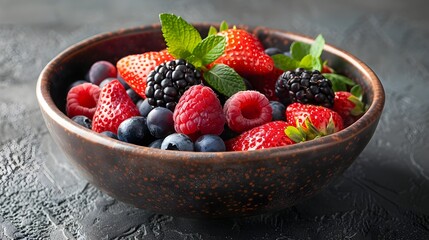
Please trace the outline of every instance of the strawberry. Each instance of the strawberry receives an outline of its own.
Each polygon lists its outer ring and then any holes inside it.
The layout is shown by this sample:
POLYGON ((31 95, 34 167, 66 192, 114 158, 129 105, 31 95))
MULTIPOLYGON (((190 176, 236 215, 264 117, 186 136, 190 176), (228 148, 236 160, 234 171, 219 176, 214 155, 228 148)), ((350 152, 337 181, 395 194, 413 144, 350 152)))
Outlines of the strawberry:
POLYGON ((325 107, 308 104, 297 103, 293 103, 287 107, 286 112, 286 117, 289 124, 293 125, 299 129, 306 135, 306 140, 310 140, 319 137, 328 135, 339 131, 343 129, 343 120, 340 115, 336 112, 330 109, 325 107))
POLYGON ((335 93, 333 109, 336 112, 343 118, 345 126, 349 126, 350 125, 354 122, 361 116, 362 116, 365 111, 365 107, 362 101, 357 97, 353 95, 349 92, 343 91, 339 91, 335 93))
POLYGON ((218 35, 225 37, 227 41, 224 54, 222 55, 211 64, 210 63, 209 68, 216 64, 225 64, 232 68, 240 75, 244 77, 255 75, 267 74, 273 70, 274 64, 273 60, 264 51, 262 44, 255 36, 243 29, 229 29, 218 33, 218 35))
POLYGON ((128 95, 125 89, 121 83, 116 79, 104 86, 101 91, 93 119, 92 130, 99 132, 110 131, 117 134, 117 130, 121 122, 131 117, 139 115, 139 110, 128 95))
POLYGON ((336 72, 332 69, 334 68, 332 68, 326 64, 323 64, 322 68, 321 73, 333 73, 336 72))
POLYGON ((275 84, 279 77, 284 71, 275 67, 274 67, 272 71, 267 74, 261 75, 256 75, 248 77, 247 79, 251 84, 254 89, 260 92, 266 96, 270 101, 277 101, 279 100, 275 93, 275 84))
POLYGON ((174 59, 174 57, 169 54, 167 50, 161 50, 163 51, 156 52, 154 51, 141 54, 129 55, 121 59, 117 63, 117 70, 119 75, 129 84, 132 89, 142 97, 145 98, 146 80, 149 73, 153 70, 160 64, 174 59))
POLYGON ((290 126, 287 122, 281 121, 273 121, 251 129, 243 133, 236 137, 226 141, 226 146, 228 151, 242 151, 262 149, 282 146, 294 144, 294 143, 285 133, 285 129, 290 126))

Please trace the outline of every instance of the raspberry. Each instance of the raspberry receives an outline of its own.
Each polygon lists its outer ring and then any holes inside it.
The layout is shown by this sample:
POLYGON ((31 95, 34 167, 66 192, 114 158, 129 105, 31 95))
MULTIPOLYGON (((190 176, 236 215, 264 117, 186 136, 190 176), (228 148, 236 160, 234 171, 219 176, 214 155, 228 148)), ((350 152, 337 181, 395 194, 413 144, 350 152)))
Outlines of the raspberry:
POLYGON ((75 116, 82 115, 92 119, 96 109, 97 103, 100 93, 100 88, 96 85, 89 83, 84 83, 78 85, 71 88, 67 95, 66 112, 68 117, 72 118, 75 116))
POLYGON ((203 135, 210 134, 220 135, 223 131, 225 122, 225 117, 223 113, 221 103, 212 89, 208 87, 200 85, 194 85, 184 92, 177 105, 173 115, 174 125, 176 132, 186 134, 194 140, 203 135))
POLYGON ((229 98, 226 102, 224 106, 224 111, 226 118, 227 123, 229 128, 234 131, 240 133, 255 127, 259 126, 268 122, 272 120, 272 108, 267 97, 260 93, 256 91, 240 91, 235 94, 229 98))

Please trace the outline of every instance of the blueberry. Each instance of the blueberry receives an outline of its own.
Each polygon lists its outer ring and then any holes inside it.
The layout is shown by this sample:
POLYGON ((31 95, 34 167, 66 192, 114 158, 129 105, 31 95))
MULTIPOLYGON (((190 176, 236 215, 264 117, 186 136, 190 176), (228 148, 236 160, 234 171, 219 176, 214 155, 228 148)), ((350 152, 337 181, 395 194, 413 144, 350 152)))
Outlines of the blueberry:
POLYGON ((120 76, 119 72, 117 75, 117 78, 122 85, 123 85, 125 89, 129 89, 130 87, 127 83, 122 77, 123 76, 120 76))
POLYGON ((89 71, 89 79, 91 83, 98 85, 105 79, 111 77, 116 77, 117 75, 116 69, 114 65, 112 63, 105 61, 96 61, 91 67, 89 71))
POLYGON ((164 139, 158 139, 154 141, 148 145, 148 147, 153 148, 155 148, 160 149, 161 147, 161 145, 164 139))
POLYGON ((285 111, 286 110, 285 106, 281 103, 277 101, 270 101, 270 104, 272 108, 272 119, 273 121, 280 120, 284 121, 286 120, 285 111))
POLYGON ((85 116, 81 115, 77 115, 72 118, 73 121, 82 126, 89 129, 92 129, 92 120, 85 116))
POLYGON ((291 52, 290 51, 286 51, 286 52, 281 53, 286 56, 291 57, 291 52))
POLYGON ((118 139, 117 135, 114 133, 110 131, 105 131, 100 133, 102 134, 109 137, 114 139, 118 139))
POLYGON ((240 134, 238 133, 237 133, 230 129, 227 125, 228 124, 225 124, 224 129, 224 130, 221 135, 220 135, 222 139, 228 140, 238 136, 240 134))
POLYGON ((141 100, 136 104, 140 113, 141 116, 146 117, 148 116, 149 112, 153 110, 154 108, 153 106, 149 104, 148 99, 144 99, 146 100, 141 100))
POLYGON ((224 142, 222 138, 216 135, 208 134, 200 137, 196 140, 194 144, 196 153, 197 152, 219 152, 226 151, 226 147, 224 142))
POLYGON ((157 107, 152 110, 152 112, 151 110, 147 116, 147 125, 151 135, 157 138, 163 138, 172 133, 174 133, 174 129, 173 112, 170 110, 166 108, 162 107, 157 107))
POLYGON ((126 142, 135 144, 143 146, 152 140, 146 124, 146 117, 137 116, 136 117, 132 117, 125 120, 119 125, 117 135, 119 140, 126 142))
POLYGON ((107 84, 114 80, 115 79, 117 78, 115 78, 110 77, 105 79, 101 82, 100 81, 99 87, 102 88, 107 84))
POLYGON ((190 151, 194 151, 194 145, 191 139, 186 135, 178 133, 174 133, 172 134, 167 136, 163 141, 161 145, 161 149, 166 150, 190 151))
POLYGON ((275 47, 273 47, 265 49, 265 53, 270 56, 276 55, 277 54, 281 54, 283 53, 280 49, 275 47))
POLYGON ((78 80, 76 81, 69 85, 69 86, 67 90, 67 92, 69 92, 71 88, 72 88, 79 85, 84 83, 88 83, 88 81, 84 80, 78 80))
POLYGON ((131 88, 127 89, 126 91, 128 95, 135 104, 141 99, 142 99, 140 95, 139 95, 131 88))

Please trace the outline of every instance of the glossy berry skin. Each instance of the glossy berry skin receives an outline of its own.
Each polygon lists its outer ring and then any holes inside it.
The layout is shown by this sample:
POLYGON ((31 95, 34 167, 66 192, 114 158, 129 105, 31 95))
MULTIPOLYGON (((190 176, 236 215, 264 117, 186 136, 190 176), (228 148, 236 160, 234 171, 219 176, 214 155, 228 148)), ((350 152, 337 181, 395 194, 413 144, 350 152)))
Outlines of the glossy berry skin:
POLYGON ((147 116, 147 125, 150 132, 153 137, 158 138, 163 138, 170 134, 174 133, 175 132, 174 128, 173 113, 172 111, 166 108, 160 107, 155 107, 147 116))
POLYGON ((285 129, 291 125, 286 122, 282 121, 273 121, 249 130, 232 139, 226 141, 226 146, 228 151, 245 151, 263 149, 282 146, 294 144, 292 140, 285 135, 285 129))
POLYGON ((182 133, 187 135, 194 140, 203 135, 208 134, 220 135, 224 129, 225 119, 221 104, 216 95, 210 87, 199 85, 194 85, 187 90, 180 99, 173 114, 174 126, 177 133, 182 133))
POLYGON ((148 145, 148 147, 153 148, 161 149, 161 145, 164 139, 157 139, 155 140, 148 145))
POLYGON ((341 130, 344 128, 343 118, 336 112, 328 108, 322 106, 310 105, 312 104, 293 103, 286 108, 286 114, 287 122, 294 126, 298 127, 302 127, 303 129, 307 129, 306 124, 304 123, 307 118, 310 122, 318 131, 317 136, 323 136, 328 135, 341 130), (334 126, 329 127, 330 120, 334 126))
POLYGON ((112 63, 105 61, 96 61, 91 67, 89 71, 89 78, 90 82, 98 86, 101 82, 107 78, 112 78, 117 76, 117 72, 115 67, 112 63))
POLYGON ((77 115, 72 118, 72 122, 73 121, 82 126, 88 129, 91 129, 92 127, 92 123, 91 119, 88 118, 88 117, 81 115, 77 115))
POLYGON ((275 67, 274 67, 272 71, 266 74, 262 75, 255 75, 248 77, 249 82, 251 83, 254 89, 260 92, 266 96, 270 101, 277 101, 279 100, 275 92, 275 86, 277 81, 279 77, 284 71, 275 67))
POLYGON ((227 42, 224 53, 209 66, 210 67, 216 64, 225 64, 234 69, 240 76, 245 77, 269 73, 274 68, 274 63, 270 56, 265 53, 262 44, 255 36, 243 29, 229 29, 218 33, 218 35, 225 37, 227 42))
POLYGON ((78 80, 69 85, 69 87, 68 87, 67 91, 68 93, 71 89, 72 88, 78 85, 86 83, 90 83, 88 81, 84 80, 78 80))
POLYGON ((215 135, 207 134, 209 135, 204 135, 200 137, 196 140, 194 144, 195 150, 197 152, 221 152, 226 151, 226 147, 224 142, 222 138, 216 135, 215 135))
POLYGON ((175 59, 168 52, 167 50, 156 52, 154 51, 150 52, 146 52, 142 54, 129 55, 119 60, 116 65, 117 67, 118 73, 132 89, 138 93, 142 98, 146 98, 145 92, 147 83, 147 77, 150 72, 154 70, 156 66, 161 65, 159 64, 175 59))
POLYGON ((136 105, 137 105, 139 111, 141 116, 147 117, 147 116, 154 108, 153 106, 148 103, 148 99, 143 99, 145 100, 139 100, 136 105))
POLYGON ((112 77, 104 79, 101 83, 100 81, 99 87, 102 88, 110 82, 114 80, 115 79, 117 78, 110 78, 112 77))
POLYGON ((262 94, 256 91, 239 91, 233 95, 225 102, 224 107, 224 112, 228 126, 232 130, 239 133, 250 129, 268 122, 272 120, 272 110, 268 99, 262 94))
POLYGON ((88 83, 83 83, 71 88, 67 95, 66 104, 66 110, 67 116, 71 118, 78 115, 82 115, 92 119, 95 113, 100 93, 100 88, 94 84, 88 83))
POLYGON ((105 131, 117 132, 120 123, 126 119, 131 117, 140 115, 138 110, 136 106, 127 94, 126 91, 119 81, 115 79, 106 85, 101 91, 98 104, 93 119, 93 130, 99 133, 105 131))
POLYGON ((274 47, 269 47, 271 48, 267 48, 264 50, 267 55, 272 56, 277 54, 281 54, 284 52, 278 48, 274 47))
POLYGON ((102 134, 109 137, 114 139, 118 139, 117 135, 114 133, 110 131, 105 131, 100 133, 102 134))
POLYGON ((173 111, 174 111, 178 101, 185 91, 190 87, 201 83, 201 73, 190 63, 182 59, 177 59, 161 64, 156 67, 154 71, 150 72, 147 78, 147 85, 145 93, 150 105, 155 106, 165 107, 173 111))
POLYGON ((344 124, 345 126, 349 126, 362 116, 365 112, 364 105, 357 97, 353 96, 350 92, 343 91, 342 91, 335 92, 334 104, 333 109, 336 112, 343 118, 344 124))
POLYGON ((132 117, 125 120, 119 125, 117 135, 119 140, 125 142, 143 146, 145 145, 152 140, 152 139, 149 133, 146 123, 146 118, 139 116, 134 116, 136 117, 132 117))
POLYGON ((131 88, 127 89, 126 91, 128 95, 135 104, 141 99, 143 99, 131 88))
POLYGON ((194 144, 190 138, 187 135, 178 133, 174 133, 172 134, 167 136, 163 141, 161 145, 161 149, 164 150, 168 150, 187 151, 194 151, 194 144))
POLYGON ((270 105, 272 109, 272 121, 277 121, 281 120, 282 121, 286 121, 286 117, 285 113, 286 107, 281 103, 277 101, 270 101, 270 105))

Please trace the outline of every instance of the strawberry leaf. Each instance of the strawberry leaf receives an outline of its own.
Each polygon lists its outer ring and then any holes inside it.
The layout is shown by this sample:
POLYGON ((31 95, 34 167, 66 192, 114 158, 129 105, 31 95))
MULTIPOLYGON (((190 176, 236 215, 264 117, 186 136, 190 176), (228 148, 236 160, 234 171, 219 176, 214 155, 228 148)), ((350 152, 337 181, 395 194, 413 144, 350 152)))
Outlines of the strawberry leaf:
POLYGON ((211 26, 210 26, 208 34, 208 36, 214 35, 218 33, 217 29, 215 27, 211 26))
POLYGON ((296 143, 303 142, 307 139, 306 138, 305 133, 301 131, 297 128, 293 126, 288 126, 285 130, 285 134, 293 141, 296 143))
POLYGON ((350 95, 352 96, 348 97, 348 100, 354 104, 355 104, 355 107, 350 111, 351 115, 355 116, 359 116, 363 114, 365 111, 365 106, 363 102, 355 96, 354 95, 350 95))
POLYGON ((183 19, 173 14, 162 13, 159 16, 162 28, 162 32, 164 37, 170 54, 177 58, 186 58, 191 55, 194 49, 201 41, 201 37, 199 33, 192 25, 188 23, 183 19))
POLYGON ((235 71, 235 70, 226 65, 222 64, 217 64, 208 71, 204 72, 204 78, 207 83, 213 88, 222 94, 228 97, 232 96, 235 92, 247 90, 242 78, 235 71))
POLYGON ((306 55, 310 54, 310 51, 311 45, 305 43, 299 42, 293 42, 291 45, 290 49, 291 55, 292 58, 297 61, 301 61, 306 55))
POLYGON ((226 21, 222 21, 219 28, 219 31, 225 31, 229 29, 228 23, 226 21))
POLYGON ((351 88, 350 93, 354 96, 360 100, 362 100, 363 91, 361 87, 361 86, 356 84, 356 85, 351 88))
POLYGON ((325 41, 322 35, 320 33, 316 38, 312 45, 311 46, 309 51, 310 55, 311 55, 315 58, 320 58, 321 55, 323 51, 325 43, 325 41))
POLYGON ((277 54, 272 56, 273 62, 274 60, 275 67, 280 69, 284 71, 290 70, 294 70, 295 69, 299 66, 299 62, 295 60, 290 57, 283 54, 277 54))
POLYGON ((196 59, 199 59, 202 65, 204 66, 209 64, 214 61, 220 56, 224 53, 225 48, 226 44, 226 38, 222 36, 212 35, 206 38, 197 45, 192 52, 196 59))

